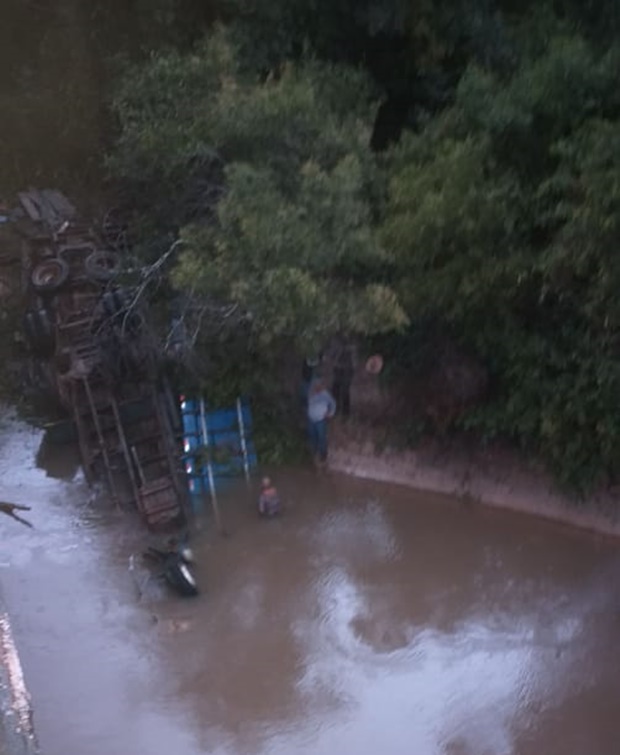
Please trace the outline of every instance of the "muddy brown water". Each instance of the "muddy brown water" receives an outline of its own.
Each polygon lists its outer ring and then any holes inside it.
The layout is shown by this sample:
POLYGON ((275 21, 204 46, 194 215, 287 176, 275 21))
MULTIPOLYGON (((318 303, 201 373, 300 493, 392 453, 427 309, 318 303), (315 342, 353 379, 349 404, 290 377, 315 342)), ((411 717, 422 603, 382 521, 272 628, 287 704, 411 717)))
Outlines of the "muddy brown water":
POLYGON ((196 600, 178 599, 153 582, 144 584, 142 567, 128 568, 130 557, 149 540, 131 517, 118 514, 84 485, 71 452, 42 453, 40 433, 5 415, 0 425, 1 499, 32 504, 32 531, 5 517, 0 520, 0 574, 33 703, 35 723, 44 755, 337 755, 509 755, 614 755, 619 752, 620 685, 618 644, 620 636, 620 554, 617 545, 521 516, 464 506, 450 499, 330 475, 320 478, 304 470, 279 471, 275 478, 289 509, 280 521, 259 522, 243 484, 222 496, 221 506, 231 537, 221 538, 206 517, 192 539, 204 593, 196 600))

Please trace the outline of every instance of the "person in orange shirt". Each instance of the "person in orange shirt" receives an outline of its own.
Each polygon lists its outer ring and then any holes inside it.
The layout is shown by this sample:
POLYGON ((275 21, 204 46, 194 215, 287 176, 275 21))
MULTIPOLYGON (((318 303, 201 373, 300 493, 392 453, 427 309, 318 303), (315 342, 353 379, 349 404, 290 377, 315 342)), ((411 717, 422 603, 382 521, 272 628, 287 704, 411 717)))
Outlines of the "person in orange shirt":
POLYGON ((261 516, 268 518, 273 517, 281 513, 281 505, 278 491, 272 483, 269 477, 264 477, 262 481, 261 492, 258 503, 258 511, 261 516))

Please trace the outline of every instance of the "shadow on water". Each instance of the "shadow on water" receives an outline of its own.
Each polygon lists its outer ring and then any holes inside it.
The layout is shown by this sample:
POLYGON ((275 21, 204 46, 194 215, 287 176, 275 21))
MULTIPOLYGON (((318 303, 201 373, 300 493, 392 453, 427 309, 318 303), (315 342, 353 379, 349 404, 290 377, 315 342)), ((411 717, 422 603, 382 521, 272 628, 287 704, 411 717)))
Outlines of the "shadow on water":
POLYGON ((241 485, 221 494, 220 503, 230 538, 218 536, 207 507, 196 524, 193 543, 203 595, 193 600, 178 599, 153 580, 141 592, 136 588, 146 573, 134 558, 149 540, 132 516, 116 513, 101 493, 90 491, 65 451, 40 450, 41 434, 6 416, 0 437, 0 470, 7 500, 31 503, 34 531, 0 520, 2 579, 12 611, 44 751, 50 755, 125 752, 234 755, 329 755, 336 752, 438 755, 615 753, 620 687, 615 663, 620 599, 620 557, 611 545, 518 516, 463 507, 453 500, 330 475, 318 477, 304 470, 276 470, 273 475, 287 507, 282 519, 265 522, 255 515, 255 493, 241 485))
POLYGON ((36 455, 36 466, 45 472, 48 477, 69 482, 75 479, 81 471, 80 459, 78 449, 74 444, 68 443, 60 445, 50 440, 49 433, 44 433, 36 455))

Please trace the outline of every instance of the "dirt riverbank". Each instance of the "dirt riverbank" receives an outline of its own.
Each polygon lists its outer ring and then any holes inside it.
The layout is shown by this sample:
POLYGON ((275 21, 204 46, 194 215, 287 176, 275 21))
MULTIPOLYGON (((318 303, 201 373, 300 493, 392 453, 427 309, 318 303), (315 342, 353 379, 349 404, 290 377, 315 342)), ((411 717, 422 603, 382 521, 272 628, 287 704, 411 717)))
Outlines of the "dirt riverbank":
POLYGON ((354 424, 346 425, 335 422, 331 430, 330 469, 358 477, 393 483, 414 488, 459 496, 467 506, 481 504, 526 513, 607 536, 620 537, 620 496, 617 491, 604 491, 583 501, 572 499, 558 490, 551 477, 539 467, 520 458, 514 450, 500 447, 482 448, 467 447, 464 443, 453 443, 448 446, 430 442, 421 443, 415 450, 403 450, 388 446, 379 448, 368 431, 354 424))

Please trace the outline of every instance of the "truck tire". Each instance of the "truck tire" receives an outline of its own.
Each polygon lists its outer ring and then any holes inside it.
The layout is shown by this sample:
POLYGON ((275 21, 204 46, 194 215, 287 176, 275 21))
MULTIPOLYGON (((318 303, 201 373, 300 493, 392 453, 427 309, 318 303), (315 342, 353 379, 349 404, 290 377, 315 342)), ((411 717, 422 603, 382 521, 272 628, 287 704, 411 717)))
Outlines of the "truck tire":
POLYGON ((69 266, 66 261, 58 257, 54 257, 46 260, 37 265, 32 272, 31 277, 31 281, 34 289, 39 292, 44 293, 49 293, 59 290, 67 280, 69 276, 69 266))
POLYGON ((99 250, 92 253, 87 257, 84 263, 85 272, 90 279, 96 282, 104 283, 113 279, 121 271, 121 258, 116 252, 99 250))

